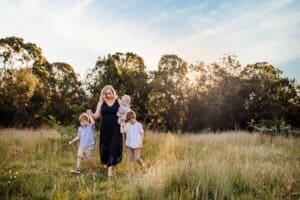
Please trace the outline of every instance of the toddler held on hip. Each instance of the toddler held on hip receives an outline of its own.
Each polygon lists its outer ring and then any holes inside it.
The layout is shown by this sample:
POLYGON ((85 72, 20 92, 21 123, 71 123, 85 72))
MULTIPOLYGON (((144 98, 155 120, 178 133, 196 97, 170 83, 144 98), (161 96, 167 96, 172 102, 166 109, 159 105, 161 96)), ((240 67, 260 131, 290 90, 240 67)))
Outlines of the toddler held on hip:
POLYGON ((126 115, 129 110, 130 112, 130 96, 128 95, 123 95, 121 98, 121 105, 120 103, 119 109, 116 115, 118 116, 118 122, 120 125, 124 125, 125 123, 126 115))

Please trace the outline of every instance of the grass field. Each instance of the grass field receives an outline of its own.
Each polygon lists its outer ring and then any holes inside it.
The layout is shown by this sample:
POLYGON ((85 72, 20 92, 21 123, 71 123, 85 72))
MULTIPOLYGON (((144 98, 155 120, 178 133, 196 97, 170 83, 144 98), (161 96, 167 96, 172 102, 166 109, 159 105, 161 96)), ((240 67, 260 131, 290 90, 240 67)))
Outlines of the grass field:
MULTIPOLYGON (((75 166, 76 158, 77 144, 68 145, 68 141, 74 136, 75 130, 69 128, 63 131, 51 130, 27 130, 5 129, 0 130, 0 199, 184 199, 300 199, 300 138, 273 137, 242 132, 231 132, 216 134, 209 133, 205 134, 179 134, 146 132, 144 147, 142 151, 142 156, 148 167, 146 173, 142 173, 137 166, 135 176, 129 175, 125 156, 117 167, 113 177, 107 178, 106 169, 99 164, 97 143, 93 153, 94 167, 94 174, 87 173, 87 165, 84 160, 82 164, 83 173, 79 175, 70 174, 70 170, 75 166)), ((98 143, 98 131, 95 136, 98 143)))

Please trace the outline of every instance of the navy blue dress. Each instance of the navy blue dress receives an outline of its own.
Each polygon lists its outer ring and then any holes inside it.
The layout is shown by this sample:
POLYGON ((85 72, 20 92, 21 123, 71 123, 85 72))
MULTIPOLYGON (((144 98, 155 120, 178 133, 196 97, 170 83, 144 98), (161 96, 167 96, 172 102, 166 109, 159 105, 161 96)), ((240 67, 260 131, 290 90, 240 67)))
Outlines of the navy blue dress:
POLYGON ((123 138, 121 134, 120 133, 120 126, 118 123, 118 118, 116 114, 119 108, 119 103, 116 99, 112 106, 109 106, 105 101, 103 102, 101 107, 102 121, 100 131, 100 137, 99 148, 101 163, 106 164, 109 168, 109 166, 113 166, 117 164, 122 160, 123 138))

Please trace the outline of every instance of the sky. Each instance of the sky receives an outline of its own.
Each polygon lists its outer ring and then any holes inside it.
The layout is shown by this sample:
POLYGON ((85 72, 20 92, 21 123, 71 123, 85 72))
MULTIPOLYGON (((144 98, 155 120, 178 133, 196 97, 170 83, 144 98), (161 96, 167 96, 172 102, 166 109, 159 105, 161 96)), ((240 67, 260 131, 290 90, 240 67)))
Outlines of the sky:
POLYGON ((300 84, 300 1, 296 0, 181 0, 68 0, 0 0, 0 38, 15 36, 23 38, 27 42, 32 42, 42 48, 44 55, 49 62, 65 62, 72 65, 76 73, 80 73, 83 78, 87 69, 94 67, 97 59, 116 52, 133 52, 142 57, 148 70, 156 70, 161 55, 168 54, 176 54, 190 64, 202 61, 209 63, 217 61, 224 54, 234 54, 243 66, 259 62, 266 61, 283 71, 283 77, 295 78, 300 84))

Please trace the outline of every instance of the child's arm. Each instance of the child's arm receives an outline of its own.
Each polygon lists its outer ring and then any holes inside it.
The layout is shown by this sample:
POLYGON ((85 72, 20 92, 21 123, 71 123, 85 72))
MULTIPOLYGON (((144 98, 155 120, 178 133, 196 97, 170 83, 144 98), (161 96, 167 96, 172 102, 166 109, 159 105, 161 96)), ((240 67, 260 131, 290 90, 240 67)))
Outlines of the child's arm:
POLYGON ((93 112, 91 110, 87 110, 87 113, 93 117, 94 119, 98 119, 100 117, 101 111, 102 101, 99 101, 97 105, 95 113, 91 113, 93 112))
POLYGON ((93 117, 92 118, 91 114, 89 114, 90 124, 91 124, 94 129, 95 127, 95 121, 93 117))
POLYGON ((140 125, 140 133, 141 137, 140 148, 144 147, 143 146, 144 135, 144 131, 141 123, 140 125))
POLYGON ((125 127, 126 126, 122 125, 121 124, 120 129, 121 134, 125 133, 125 127))
POLYGON ((122 115, 125 114, 125 110, 120 106, 118 110, 118 113, 122 115))
POLYGON ((140 148, 144 147, 143 146, 144 134, 145 133, 142 133, 141 136, 140 148))
POLYGON ((69 145, 78 140, 79 140, 79 136, 76 136, 75 138, 70 141, 69 140, 69 145))

